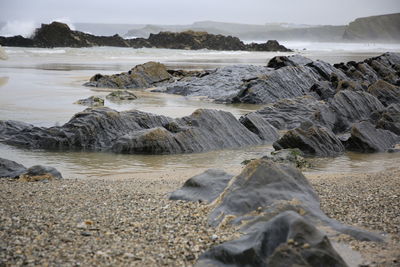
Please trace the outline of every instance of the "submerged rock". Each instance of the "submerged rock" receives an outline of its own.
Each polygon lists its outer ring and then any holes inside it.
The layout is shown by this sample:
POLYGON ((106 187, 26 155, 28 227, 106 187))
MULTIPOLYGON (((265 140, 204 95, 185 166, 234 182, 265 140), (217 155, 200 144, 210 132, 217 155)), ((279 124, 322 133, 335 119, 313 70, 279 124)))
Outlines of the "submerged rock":
POLYGON ((346 149, 353 151, 362 152, 364 153, 381 152, 387 151, 388 149, 393 148, 395 144, 400 142, 400 137, 389 131, 380 129, 376 129, 374 125, 366 121, 354 124, 351 129, 351 135, 349 139, 345 143, 346 149))
POLYGON ((379 236, 369 232, 349 226, 346 226, 334 220, 327 217, 320 208, 319 198, 305 177, 298 169, 291 165, 275 163, 269 160, 262 159, 251 161, 239 175, 233 178, 224 191, 214 203, 214 208, 209 216, 209 221, 211 225, 216 226, 222 223, 237 223, 248 222, 248 224, 241 229, 245 231, 254 227, 259 223, 270 221, 273 217, 284 211, 294 211, 300 214, 307 220, 317 226, 324 225, 330 227, 336 231, 350 235, 361 240, 371 240, 375 241, 382 240, 379 236))
POLYGON ((313 225, 297 213, 292 211, 286 211, 274 217, 268 221, 260 223, 241 238, 221 244, 212 248, 199 257, 196 267, 209 266, 258 266, 262 267, 273 266, 306 266, 313 267, 326 266, 345 267, 347 265, 337 252, 333 248, 328 238, 313 225))
POLYGON ((75 115, 71 120, 62 126, 56 126, 48 128, 34 126, 12 121, 0 121, 0 141, 8 144, 32 148, 62 150, 112 151, 116 153, 149 154, 166 154, 200 152, 228 148, 234 148, 262 144, 263 140, 243 126, 231 113, 221 111, 200 109, 195 111, 191 116, 175 119, 134 110, 120 112, 104 107, 93 109, 88 109, 75 115))
POLYGON ((94 96, 92 96, 85 99, 81 99, 75 102, 74 104, 78 104, 90 107, 99 107, 104 106, 104 99, 100 98, 102 97, 94 96))
POLYGON ((314 125, 310 123, 306 123, 295 129, 290 130, 277 141, 273 145, 276 150, 284 149, 289 148, 297 148, 301 150, 306 156, 319 156, 326 157, 335 156, 339 155, 343 153, 345 149, 341 141, 336 137, 332 131, 327 128, 319 126, 314 125))
POLYGON ((128 101, 137 99, 137 96, 131 92, 130 92, 126 90, 120 90, 112 92, 106 96, 106 99, 112 101, 128 101))
POLYGON ((119 74, 109 75, 105 75, 97 74, 91 77, 90 81, 84 84, 86 86, 98 87, 115 88, 137 89, 142 88, 148 88, 153 86, 158 83, 168 80, 172 77, 167 71, 166 67, 162 64, 157 62, 149 62, 136 66, 129 71, 119 74))
POLYGON ((215 169, 210 169, 189 179, 185 182, 181 189, 175 191, 170 195, 169 199, 174 200, 198 201, 211 203, 213 201, 221 194, 226 187, 230 180, 232 179, 233 175, 227 173, 221 170, 215 169))
POLYGON ((1 158, 0 159, 0 179, 1 177, 14 178, 18 178, 22 173, 26 172, 27 168, 24 166, 18 163, 7 159, 1 158))

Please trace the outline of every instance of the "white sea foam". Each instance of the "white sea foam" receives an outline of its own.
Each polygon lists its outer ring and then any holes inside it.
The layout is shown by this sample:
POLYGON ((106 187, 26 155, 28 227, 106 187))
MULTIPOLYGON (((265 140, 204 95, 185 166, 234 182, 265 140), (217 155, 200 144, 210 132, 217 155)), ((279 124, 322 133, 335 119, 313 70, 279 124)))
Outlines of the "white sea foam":
POLYGON ((38 26, 35 22, 31 21, 8 21, 0 30, 0 36, 4 36, 8 37, 10 36, 21 35, 25 37, 31 37, 31 36, 34 32, 36 27, 38 26))

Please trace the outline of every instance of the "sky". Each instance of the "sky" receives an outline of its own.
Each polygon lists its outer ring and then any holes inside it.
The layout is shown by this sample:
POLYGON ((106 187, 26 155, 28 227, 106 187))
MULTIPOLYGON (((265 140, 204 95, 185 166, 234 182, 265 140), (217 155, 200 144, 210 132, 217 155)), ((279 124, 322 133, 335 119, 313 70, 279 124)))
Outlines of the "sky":
POLYGON ((285 22, 299 24, 314 24, 341 25, 346 24, 358 17, 400 12, 400 0, 260 0, 203 0, 199 1, 181 0, 67 0, 0 0, 0 21, 27 23, 31 22, 44 23, 59 19, 71 22, 93 22, 139 24, 189 24, 196 21, 208 20, 254 24, 261 24, 277 22, 285 22))

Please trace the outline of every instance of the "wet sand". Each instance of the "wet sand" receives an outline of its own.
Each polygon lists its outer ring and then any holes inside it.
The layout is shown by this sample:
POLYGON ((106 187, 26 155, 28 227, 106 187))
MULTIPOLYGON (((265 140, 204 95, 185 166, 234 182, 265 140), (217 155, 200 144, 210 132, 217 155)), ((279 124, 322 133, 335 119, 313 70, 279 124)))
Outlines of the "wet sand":
MULTIPOLYGON (((200 254, 212 246, 224 241, 237 237, 237 232, 230 227, 220 228, 213 228, 207 225, 208 206, 196 203, 170 201, 166 198, 170 192, 180 187, 186 179, 201 172, 202 168, 158 173, 124 174, 111 177, 92 179, 66 179, 58 181, 29 183, 4 179, 0 181, 1 200, 0 219, 1 223, 0 242, 0 265, 9 266, 15 265, 84 266, 185 266, 192 265, 200 254)), ((371 266, 397 266, 400 261, 400 196, 400 167, 375 173, 343 174, 339 173, 325 174, 317 173, 306 175, 320 196, 322 209, 330 216, 342 222, 361 227, 369 230, 388 233, 386 243, 361 242, 344 235, 334 238, 334 241, 351 247, 362 254, 364 264, 371 266)), ((226 170, 236 174, 240 172, 241 167, 226 170)), ((360 263, 359 259, 350 259, 348 263, 360 263)), ((356 255, 347 251, 347 255, 356 255)))

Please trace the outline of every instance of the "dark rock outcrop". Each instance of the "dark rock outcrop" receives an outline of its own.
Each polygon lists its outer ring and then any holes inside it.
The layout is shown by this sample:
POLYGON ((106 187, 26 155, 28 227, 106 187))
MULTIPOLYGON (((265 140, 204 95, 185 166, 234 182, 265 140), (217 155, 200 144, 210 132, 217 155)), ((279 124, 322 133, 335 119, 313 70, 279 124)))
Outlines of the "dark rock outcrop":
POLYGON ((260 223, 241 238, 221 244, 212 248, 200 256, 199 260, 195 267, 210 266, 257 266, 261 267, 274 266, 304 266, 313 267, 326 266, 345 267, 347 265, 337 252, 333 248, 328 238, 313 225, 297 213, 290 211, 285 211, 266 222, 260 223))
POLYGON ((374 83, 368 88, 368 92, 373 95, 380 100, 380 101, 384 106, 388 106, 393 103, 400 103, 400 87, 398 86, 393 85, 387 82, 382 80, 378 80, 378 81, 374 83))
POLYGON ((168 80, 172 77, 167 71, 166 67, 162 64, 157 62, 149 62, 136 66, 129 71, 121 73, 122 74, 106 75, 96 74, 90 79, 91 80, 83 85, 88 86, 97 87, 118 88, 134 89, 141 88, 148 88, 153 86, 158 83, 168 80))
POLYGON ((226 187, 230 180, 232 179, 233 175, 227 173, 221 170, 215 169, 210 169, 189 179, 185 182, 181 189, 176 190, 170 195, 169 199, 174 200, 198 201, 211 203, 213 201, 221 194, 226 187))
POLYGON ((81 99, 75 102, 74 104, 85 105, 83 106, 94 107, 99 107, 104 106, 104 99, 100 98, 102 97, 94 96, 92 96, 85 99, 81 99))
POLYGON ((129 47, 137 48, 150 47, 177 49, 189 49, 193 50, 200 49, 225 50, 269 51, 274 51, 289 52, 291 50, 279 44, 277 41, 271 40, 263 44, 244 44, 241 40, 236 37, 210 34, 206 32, 187 31, 181 32, 161 32, 157 34, 150 34, 149 39, 140 38, 128 39, 124 39, 118 35, 110 36, 97 36, 77 31, 71 30, 68 25, 58 22, 53 22, 50 24, 42 24, 40 28, 36 29, 35 33, 32 38, 25 38, 21 36, 7 37, 0 37, 0 45, 7 46, 40 47, 81 47, 104 46, 129 47))
POLYGON ((310 123, 304 123, 299 127, 295 129, 290 130, 277 141, 273 145, 276 150, 284 149, 289 148, 297 148, 301 150, 306 156, 320 156, 324 157, 335 156, 339 155, 343 153, 345 149, 343 145, 340 140, 336 137, 332 131, 324 127, 317 126, 310 123))
POLYGON ((120 90, 112 92, 106 96, 106 99, 112 101, 118 102, 119 101, 128 101, 137 99, 137 96, 131 92, 130 92, 126 90, 120 90))
POLYGON ((380 129, 376 129, 374 125, 366 121, 354 124, 351 129, 351 135, 349 139, 345 143, 346 149, 353 151, 361 152, 366 153, 378 152, 382 152, 386 151, 394 146, 395 144, 400 142, 400 137, 393 133, 389 131, 380 129))
POLYGON ((346 226, 334 220, 327 217, 321 210, 318 196, 302 173, 295 167, 291 165, 275 163, 269 160, 252 160, 239 175, 233 178, 224 191, 214 203, 214 208, 209 217, 210 224, 215 226, 220 224, 221 222, 238 224, 244 222, 249 222, 242 228, 243 232, 256 227, 258 223, 267 222, 280 213, 286 211, 294 211, 301 215, 307 220, 317 226, 324 225, 336 231, 350 235, 361 240, 382 240, 378 235, 359 229, 350 226, 346 226))
POLYGON ((105 107, 103 108, 87 109, 74 115, 72 119, 62 126, 56 126, 48 128, 34 126, 12 121, 0 121, 0 141, 12 145, 34 148, 61 150, 111 151, 118 153, 147 154, 166 154, 200 152, 228 148, 234 148, 261 144, 264 142, 259 137, 246 128, 230 113, 222 111, 200 109, 195 111, 191 116, 175 119, 134 110, 119 112, 105 107))
POLYGON ((13 178, 17 178, 23 173, 27 171, 26 167, 16 162, 2 158, 0 158, 0 178, 2 177, 13 178))
POLYGON ((266 142, 273 142, 277 140, 280 136, 278 132, 274 126, 273 126, 266 120, 260 115, 256 113, 251 113, 244 116, 242 116, 239 120, 244 126, 252 132, 259 136, 260 138, 266 142))

